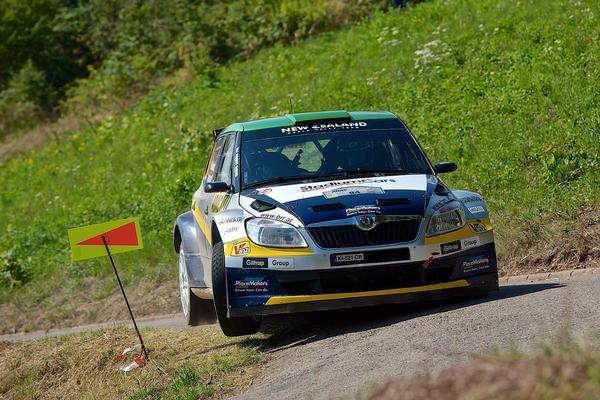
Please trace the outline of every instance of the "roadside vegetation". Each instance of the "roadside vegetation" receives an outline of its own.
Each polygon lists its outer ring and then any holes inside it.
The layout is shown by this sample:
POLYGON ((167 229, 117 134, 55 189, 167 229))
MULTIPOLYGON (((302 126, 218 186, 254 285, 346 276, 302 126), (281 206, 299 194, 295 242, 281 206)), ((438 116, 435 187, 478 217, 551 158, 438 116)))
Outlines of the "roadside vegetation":
POLYGON ((142 400, 161 399, 190 399, 221 397, 235 389, 250 385, 266 357, 259 351, 262 337, 230 339, 221 334, 217 325, 193 329, 143 329, 142 333, 149 352, 149 361, 141 367, 126 373, 119 370, 120 366, 129 364, 136 353, 128 353, 124 361, 116 361, 116 356, 135 342, 135 334, 122 327, 92 331, 88 333, 17 343, 0 342, 0 397, 14 399, 61 399, 68 398, 89 399, 93 398, 142 400))
MULTIPOLYGON (((403 11, 382 11, 352 26, 287 46, 279 44, 255 54, 251 59, 217 66, 186 84, 164 83, 140 100, 139 104, 95 126, 52 140, 43 148, 0 162, 0 265, 2 284, 0 295, 1 332, 36 329, 52 306, 73 308, 64 314, 63 326, 81 321, 73 304, 55 304, 56 298, 68 299, 74 293, 85 292, 85 303, 98 306, 116 292, 110 269, 104 258, 72 264, 69 257, 66 228, 122 217, 141 216, 145 250, 115 257, 127 287, 159 285, 177 280, 170 235, 174 217, 190 207, 191 194, 198 187, 211 142, 210 130, 233 122, 296 112, 329 109, 389 110, 398 113, 412 129, 433 161, 457 161, 460 170, 443 178, 452 186, 482 193, 490 206, 501 263, 523 258, 540 243, 554 243, 566 252, 560 263, 549 263, 541 268, 559 268, 594 265, 600 258, 598 235, 588 235, 585 247, 569 250, 583 233, 599 225, 600 103, 600 50, 598 18, 600 3, 592 1, 520 1, 475 0, 455 2, 439 0, 410 6, 403 11)), ((90 319, 111 319, 110 313, 96 312, 90 319)), ((152 292, 144 292, 141 299, 152 299, 152 292)))
POLYGON ((567 342, 555 343, 544 346, 532 357, 518 352, 484 356, 477 360, 465 364, 426 375, 401 378, 388 382, 369 396, 369 400, 420 400, 435 399, 444 400, 482 400, 486 399, 507 400, 590 400, 597 399, 600 392, 600 351, 588 343, 567 342))
POLYGON ((218 67, 229 62, 247 59, 263 48, 277 43, 292 44, 310 36, 360 20, 388 3, 384 0, 236 0, 230 1, 150 0, 86 0, 80 1, 58 0, 2 0, 0 11, 0 141, 9 134, 33 128, 41 122, 58 119, 61 115, 71 116, 70 121, 54 126, 54 130, 82 125, 125 108, 174 71, 179 71, 172 79, 183 81, 202 75, 206 85, 212 85, 218 67))

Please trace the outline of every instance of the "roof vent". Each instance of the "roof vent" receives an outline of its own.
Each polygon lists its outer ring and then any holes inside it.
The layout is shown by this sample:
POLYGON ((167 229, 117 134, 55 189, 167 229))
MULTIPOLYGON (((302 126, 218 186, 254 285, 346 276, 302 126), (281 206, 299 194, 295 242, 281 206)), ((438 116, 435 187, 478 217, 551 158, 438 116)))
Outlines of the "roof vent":
POLYGON ((347 122, 352 120, 351 115, 347 111, 343 110, 338 110, 336 111, 332 111, 312 112, 291 114, 287 114, 286 117, 292 121, 293 125, 304 124, 308 122, 323 121, 332 121, 347 122))

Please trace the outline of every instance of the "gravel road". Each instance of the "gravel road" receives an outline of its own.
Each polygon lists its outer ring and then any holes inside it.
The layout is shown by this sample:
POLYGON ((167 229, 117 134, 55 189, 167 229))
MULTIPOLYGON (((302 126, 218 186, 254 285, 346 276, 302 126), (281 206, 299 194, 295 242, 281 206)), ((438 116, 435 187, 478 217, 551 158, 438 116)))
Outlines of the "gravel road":
MULTIPOLYGON (((554 278, 527 283, 528 279, 509 279, 509 284, 503 283, 500 291, 483 297, 466 301, 376 307, 265 318, 265 331, 279 330, 267 344, 271 357, 263 371, 263 375, 249 388, 232 398, 238 400, 267 398, 288 399, 330 399, 354 397, 391 377, 423 373, 452 366, 497 349, 517 349, 527 351, 568 331, 584 336, 600 332, 600 269, 571 277, 568 272, 555 274, 554 278)), ((41 337, 73 333, 116 324, 109 323, 91 325, 54 331, 0 336, 0 340, 29 340, 41 337)), ((140 327, 175 328, 187 329, 180 314, 139 319, 140 327)))
POLYGON ((327 399, 357 396, 390 377, 423 373, 451 366, 497 349, 517 349, 528 351, 545 340, 551 340, 567 330, 582 335, 600 331, 600 273, 548 280, 532 283, 504 285, 499 292, 465 302, 411 306, 388 306, 367 309, 306 314, 301 329, 290 329, 289 336, 279 339, 281 350, 275 350, 264 371, 264 376, 251 387, 233 398, 244 399, 275 398, 280 399, 327 399), (285 344, 299 342, 290 346, 285 344))

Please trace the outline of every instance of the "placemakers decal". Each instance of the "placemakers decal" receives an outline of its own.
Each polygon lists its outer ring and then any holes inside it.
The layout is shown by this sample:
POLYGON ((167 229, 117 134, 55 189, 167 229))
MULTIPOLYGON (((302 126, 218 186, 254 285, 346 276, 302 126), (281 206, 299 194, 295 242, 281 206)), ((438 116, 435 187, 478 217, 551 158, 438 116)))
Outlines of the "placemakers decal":
POLYGON ((463 260, 462 263, 463 273, 470 273, 479 271, 487 269, 491 267, 490 257, 486 255, 482 255, 478 256, 474 256, 463 260))
POLYGON ((326 123, 316 124, 301 126, 296 126, 284 128, 280 128, 282 133, 290 134, 307 133, 313 131, 318 131, 316 132, 338 129, 358 129, 363 128, 368 126, 367 122, 350 122, 346 123, 326 123))
POLYGON ((474 214, 481 213, 485 212, 485 210, 483 206, 474 206, 472 207, 468 207, 468 210, 472 213, 474 214))
POLYGON ((374 178, 367 178, 363 179, 352 180, 342 181, 336 181, 328 182, 320 184, 301 186, 300 189, 303 192, 313 191, 318 190, 325 189, 331 187, 344 186, 356 184, 384 183, 396 182, 396 180, 391 178, 380 178, 382 179, 374 178))
POLYGON ((264 280, 260 277, 249 277, 242 279, 235 279, 234 290, 237 293, 267 293, 269 289, 268 281, 264 280))
POLYGON ((328 191, 323 192, 323 196, 327 199, 332 199, 338 197, 354 195, 365 194, 384 194, 384 190, 380 187, 360 186, 349 186, 351 187, 338 188, 328 191))
POLYGON ((371 205, 361 205, 351 208, 347 208, 346 211, 347 216, 350 216, 362 214, 367 214, 369 213, 374 214, 380 214, 381 212, 380 208, 379 206, 371 205))
POLYGON ((242 241, 244 242, 235 243, 233 247, 233 251, 234 255, 246 255, 250 253, 250 243, 247 241, 242 241))

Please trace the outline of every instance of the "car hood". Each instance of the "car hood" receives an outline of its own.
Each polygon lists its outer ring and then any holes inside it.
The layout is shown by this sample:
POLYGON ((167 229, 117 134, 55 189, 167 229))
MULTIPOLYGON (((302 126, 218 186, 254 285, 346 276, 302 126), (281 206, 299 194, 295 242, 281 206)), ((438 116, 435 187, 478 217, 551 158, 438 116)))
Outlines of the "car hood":
POLYGON ((294 215, 305 225, 327 221, 347 218, 352 216, 366 214, 423 216, 427 205, 428 191, 433 189, 431 176, 423 174, 417 175, 399 175, 358 178, 349 178, 327 181, 296 184, 267 187, 242 192, 241 194, 276 206, 294 215))

